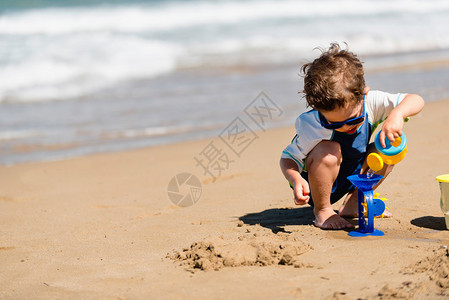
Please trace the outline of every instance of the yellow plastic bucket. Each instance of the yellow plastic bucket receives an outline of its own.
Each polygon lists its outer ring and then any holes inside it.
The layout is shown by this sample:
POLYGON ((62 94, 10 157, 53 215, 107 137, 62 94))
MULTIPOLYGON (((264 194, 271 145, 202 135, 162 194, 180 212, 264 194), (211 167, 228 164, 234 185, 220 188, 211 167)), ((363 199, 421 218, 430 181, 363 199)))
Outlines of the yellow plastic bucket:
POLYGON ((441 209, 443 212, 445 217, 446 227, 448 230, 449 228, 449 174, 448 174, 437 176, 436 179, 439 183, 440 188, 441 192, 440 205, 441 209))

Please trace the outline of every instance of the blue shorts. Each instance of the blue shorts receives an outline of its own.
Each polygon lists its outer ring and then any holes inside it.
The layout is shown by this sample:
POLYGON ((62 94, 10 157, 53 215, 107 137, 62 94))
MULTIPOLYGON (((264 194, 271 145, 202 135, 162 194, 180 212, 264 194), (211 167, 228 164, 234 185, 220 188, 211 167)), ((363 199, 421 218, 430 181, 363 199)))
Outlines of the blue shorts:
MULTIPOLYGON (((331 195, 331 204, 335 203, 348 193, 352 192, 356 188, 347 178, 348 176, 356 174, 360 174, 364 160, 365 160, 365 155, 360 158, 356 159, 343 159, 337 178, 333 185, 331 195)), ((308 172, 304 171, 300 174, 308 183, 308 172)), ((312 195, 310 195, 310 199, 308 203, 313 207, 314 206, 313 202, 312 195)))

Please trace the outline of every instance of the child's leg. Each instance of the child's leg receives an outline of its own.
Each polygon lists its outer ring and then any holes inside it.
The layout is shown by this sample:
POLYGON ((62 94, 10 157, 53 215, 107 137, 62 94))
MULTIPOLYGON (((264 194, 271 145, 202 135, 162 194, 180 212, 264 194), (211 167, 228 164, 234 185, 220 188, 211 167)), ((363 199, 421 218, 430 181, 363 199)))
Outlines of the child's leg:
POLYGON ((309 183, 314 204, 315 226, 327 229, 341 229, 353 227, 353 225, 335 213, 331 206, 331 195, 333 184, 338 175, 342 161, 342 157, 340 145, 336 142, 328 141, 321 141, 309 154, 307 160, 308 181, 309 183))
MULTIPOLYGON (((343 217, 358 217, 358 190, 356 189, 347 195, 343 203, 339 209, 339 215, 343 217)), ((375 186, 373 188, 374 191, 385 179, 389 175, 393 169, 394 165, 390 165, 384 164, 384 168, 374 174, 383 175, 382 180, 375 186)), ((360 174, 366 174, 368 170, 368 166, 365 158, 360 174)), ((372 152, 378 153, 373 143, 371 143, 367 151, 367 154, 374 153, 372 152)), ((387 211, 386 214, 390 214, 387 211)))

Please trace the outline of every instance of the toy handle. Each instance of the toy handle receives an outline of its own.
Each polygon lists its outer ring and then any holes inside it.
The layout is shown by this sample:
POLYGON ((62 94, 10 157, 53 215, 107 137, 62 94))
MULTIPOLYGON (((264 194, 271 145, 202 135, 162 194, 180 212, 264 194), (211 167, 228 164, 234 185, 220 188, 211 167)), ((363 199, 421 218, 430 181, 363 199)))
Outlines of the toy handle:
POLYGON ((386 148, 382 147, 380 140, 380 132, 378 132, 375 138, 374 143, 377 150, 382 154, 386 156, 393 156, 398 154, 403 151, 406 147, 407 143, 407 139, 405 133, 403 133, 401 137, 396 138, 394 142, 390 142, 387 137, 385 140, 386 148))

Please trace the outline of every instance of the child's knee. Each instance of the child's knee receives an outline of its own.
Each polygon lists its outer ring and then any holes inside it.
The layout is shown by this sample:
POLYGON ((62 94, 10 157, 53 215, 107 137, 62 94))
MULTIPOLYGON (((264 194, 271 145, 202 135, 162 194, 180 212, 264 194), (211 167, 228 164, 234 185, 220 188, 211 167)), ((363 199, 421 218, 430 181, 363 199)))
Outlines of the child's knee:
POLYGON ((307 167, 310 168, 313 164, 317 164, 324 165, 328 167, 333 167, 341 165, 342 159, 341 148, 339 143, 331 141, 321 141, 309 154, 307 158, 307 167))

